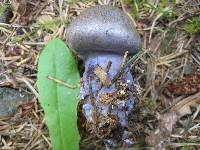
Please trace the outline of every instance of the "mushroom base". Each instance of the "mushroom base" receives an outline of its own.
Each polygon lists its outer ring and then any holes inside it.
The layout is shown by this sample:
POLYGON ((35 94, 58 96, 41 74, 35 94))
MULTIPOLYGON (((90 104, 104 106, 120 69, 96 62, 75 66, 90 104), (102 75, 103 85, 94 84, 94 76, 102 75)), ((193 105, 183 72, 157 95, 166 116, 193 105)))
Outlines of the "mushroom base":
MULTIPOLYGON (((129 118, 134 114, 136 97, 134 94, 134 81, 132 76, 128 68, 126 70, 116 82, 112 83, 111 81, 116 74, 119 70, 122 62, 122 56, 117 54, 103 55, 98 54, 93 56, 86 60, 86 66, 84 74, 82 79, 81 86, 81 90, 80 94, 81 100, 79 104, 79 119, 78 121, 80 134, 82 139, 81 145, 86 145, 85 141, 87 141, 86 139, 90 137, 94 140, 95 139, 103 143, 107 148, 130 147, 134 144, 133 135, 129 128, 129 118)), ((88 147, 87 149, 93 149, 90 145, 92 144, 90 140, 88 147)))

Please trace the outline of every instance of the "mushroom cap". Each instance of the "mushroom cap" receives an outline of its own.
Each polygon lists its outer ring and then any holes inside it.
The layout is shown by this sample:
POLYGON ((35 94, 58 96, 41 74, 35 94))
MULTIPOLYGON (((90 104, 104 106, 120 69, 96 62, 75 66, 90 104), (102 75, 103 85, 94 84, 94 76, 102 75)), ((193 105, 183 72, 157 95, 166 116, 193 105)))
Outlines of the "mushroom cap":
POLYGON ((139 35, 130 18, 121 10, 115 7, 103 5, 99 5, 94 7, 87 9, 80 15, 75 19, 71 23, 67 29, 67 39, 69 46, 77 52, 80 56, 85 57, 91 54, 104 52, 117 53, 123 55, 127 50, 131 54, 137 53, 141 48, 141 40, 139 35))

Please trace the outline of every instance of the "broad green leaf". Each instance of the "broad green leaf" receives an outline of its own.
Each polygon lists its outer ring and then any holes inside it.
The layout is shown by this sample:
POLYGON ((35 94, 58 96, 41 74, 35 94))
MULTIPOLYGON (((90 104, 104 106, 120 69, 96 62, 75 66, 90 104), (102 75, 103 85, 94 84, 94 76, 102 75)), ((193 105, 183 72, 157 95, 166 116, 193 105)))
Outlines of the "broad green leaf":
POLYGON ((49 42, 47 46, 43 50, 39 59, 38 70, 38 76, 37 84, 39 92, 39 100, 43 108, 45 113, 45 117, 50 134, 52 145, 54 150, 75 150, 79 149, 79 135, 77 127, 77 113, 78 93, 79 89, 77 88, 75 89, 69 88, 47 78, 48 76, 67 83, 73 85, 78 85, 80 78, 75 60, 71 54, 70 51, 62 41, 58 39, 54 39, 49 42))

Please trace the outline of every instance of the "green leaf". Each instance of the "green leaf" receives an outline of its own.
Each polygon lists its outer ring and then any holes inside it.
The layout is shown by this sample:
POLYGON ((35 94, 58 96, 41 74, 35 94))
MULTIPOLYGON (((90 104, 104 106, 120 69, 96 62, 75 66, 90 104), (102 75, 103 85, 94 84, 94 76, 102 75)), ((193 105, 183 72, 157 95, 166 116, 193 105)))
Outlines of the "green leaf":
POLYGON ((79 150, 79 135, 77 127, 77 114, 78 94, 79 90, 77 87, 76 89, 68 88, 54 81, 47 78, 48 76, 60 80, 64 81, 69 84, 74 85, 78 85, 80 78, 76 63, 70 51, 62 41, 58 39, 54 39, 49 42, 47 46, 43 50, 39 59, 38 72, 38 76, 37 84, 39 92, 39 100, 44 110, 46 122, 50 133, 52 145, 54 150, 79 150))

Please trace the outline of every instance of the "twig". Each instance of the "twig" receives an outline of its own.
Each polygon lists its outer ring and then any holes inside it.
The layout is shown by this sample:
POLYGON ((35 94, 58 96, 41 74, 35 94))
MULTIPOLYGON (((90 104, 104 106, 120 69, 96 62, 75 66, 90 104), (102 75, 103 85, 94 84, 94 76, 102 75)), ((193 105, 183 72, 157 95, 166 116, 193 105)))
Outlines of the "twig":
POLYGON ((38 99, 39 95, 38 93, 28 80, 26 78, 22 77, 22 79, 18 78, 20 80, 24 82, 34 94, 38 99))
POLYGON ((140 52, 139 52, 135 55, 122 67, 121 68, 117 74, 115 75, 111 81, 111 83, 113 83, 123 74, 124 70, 128 67, 133 63, 138 60, 139 56, 141 56, 144 51, 145 50, 140 50, 140 52))
POLYGON ((158 14, 155 19, 154 19, 151 27, 149 39, 149 44, 151 41, 151 39, 153 31, 154 28, 157 20, 162 16, 164 12, 163 12, 159 14, 158 14))
POLYGON ((170 146, 177 147, 190 146, 200 146, 200 144, 198 143, 169 143, 168 145, 170 146))
POLYGON ((47 76, 48 79, 53 81, 59 84, 67 87, 73 89, 75 89, 79 87, 79 85, 71 85, 67 83, 66 82, 55 78, 50 76, 47 76))

